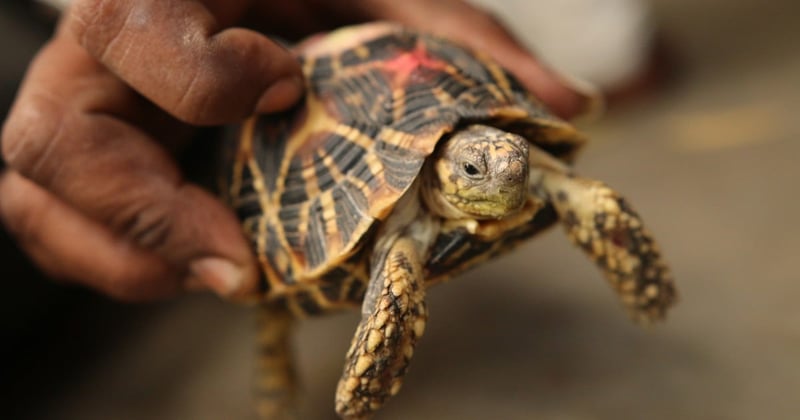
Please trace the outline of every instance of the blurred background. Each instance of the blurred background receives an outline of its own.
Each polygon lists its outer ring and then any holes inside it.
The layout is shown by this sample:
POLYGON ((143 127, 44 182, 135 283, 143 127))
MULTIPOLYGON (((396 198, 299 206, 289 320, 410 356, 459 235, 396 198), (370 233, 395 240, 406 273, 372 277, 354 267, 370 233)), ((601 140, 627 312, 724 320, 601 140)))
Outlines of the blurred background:
MULTIPOLYGON (((800 105, 800 1, 784 0, 654 0, 648 3, 618 0, 482 1, 558 68, 598 84, 613 97, 605 117, 582 126, 593 140, 578 164, 580 173, 604 180, 625 193, 645 217, 672 265, 682 298, 666 323, 643 331, 628 320, 594 267, 572 248, 560 230, 552 230, 507 256, 430 291, 430 322, 402 392, 376 417, 382 419, 434 418, 439 419, 795 419, 800 409, 800 277, 798 269, 800 197, 800 125, 796 116, 800 105)), ((4 419, 194 419, 251 418, 250 388, 254 335, 253 312, 206 296, 190 296, 171 302, 127 305, 43 279, 0 228, 0 276, 2 280, 0 398, 4 419)), ((332 419, 334 390, 357 318, 353 313, 302 322, 295 341, 305 393, 303 419, 332 419)), ((52 29, 28 2, 3 0, 0 10, 0 116, 5 114, 27 63, 52 29)))

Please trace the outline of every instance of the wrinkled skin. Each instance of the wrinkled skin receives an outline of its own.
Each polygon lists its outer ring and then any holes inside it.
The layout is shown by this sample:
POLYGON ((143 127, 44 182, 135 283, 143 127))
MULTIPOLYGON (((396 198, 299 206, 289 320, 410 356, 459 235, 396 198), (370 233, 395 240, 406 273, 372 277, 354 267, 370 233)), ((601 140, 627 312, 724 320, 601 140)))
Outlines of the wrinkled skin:
POLYGON ((186 180, 177 160, 200 126, 235 122, 252 113, 272 112, 287 108, 302 95, 299 67, 291 53, 251 28, 292 39, 351 22, 375 19, 393 20, 457 39, 475 48, 488 51, 561 116, 570 117, 587 108, 588 98, 572 90, 525 51, 501 25, 489 16, 459 0, 375 0, 268 2, 241 0, 155 0, 123 1, 77 0, 62 19, 56 33, 32 63, 2 133, 2 152, 9 168, 0 175, 0 220, 38 265, 54 277, 88 286, 122 299, 146 299, 176 295, 188 289, 211 289, 225 296, 246 296, 255 291, 257 271, 253 255, 233 214, 212 195, 186 180))

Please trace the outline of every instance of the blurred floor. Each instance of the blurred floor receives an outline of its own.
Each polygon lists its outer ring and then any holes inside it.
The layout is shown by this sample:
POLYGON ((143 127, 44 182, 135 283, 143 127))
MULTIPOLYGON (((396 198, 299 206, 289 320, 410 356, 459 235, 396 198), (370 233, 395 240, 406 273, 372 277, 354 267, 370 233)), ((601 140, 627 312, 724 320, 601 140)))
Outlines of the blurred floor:
MULTIPOLYGON (((683 298, 666 324, 644 331, 630 324, 593 267, 555 230, 508 256, 430 291, 430 322, 402 392, 381 412, 380 419, 434 418, 439 419, 794 419, 800 410, 800 285, 796 254, 800 247, 798 182, 800 175, 800 126, 795 115, 800 105, 800 33, 796 21, 800 8, 798 1, 657 0, 654 13, 684 60, 683 79, 663 94, 617 109, 585 128, 594 140, 577 165, 581 173, 604 180, 625 192, 650 224, 672 265, 683 298)), ((35 360, 24 359, 14 370, 24 372, 28 382, 47 381, 41 392, 24 399, 26 418, 81 419, 196 419, 251 418, 249 386, 253 336, 251 315, 247 309, 225 305, 210 297, 190 297, 177 302, 133 308, 105 303, 97 319, 87 314, 66 331, 78 331, 78 344, 68 344, 79 365, 44 373, 35 360), (113 335, 97 345, 92 335, 113 335)), ((296 341, 306 393, 305 419, 331 419, 333 395, 347 345, 357 320, 354 313, 303 322, 296 341)), ((58 355, 58 342, 40 339, 58 355)), ((50 361, 43 366, 55 370, 60 363, 50 361)))

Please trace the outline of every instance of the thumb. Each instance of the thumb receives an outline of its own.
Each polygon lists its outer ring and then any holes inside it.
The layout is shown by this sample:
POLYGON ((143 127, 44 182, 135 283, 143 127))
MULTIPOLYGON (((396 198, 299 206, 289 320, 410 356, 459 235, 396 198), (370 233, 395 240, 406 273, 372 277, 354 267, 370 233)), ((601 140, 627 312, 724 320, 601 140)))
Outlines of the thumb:
POLYGON ((61 34, 72 38, 93 57, 126 83, 154 103, 182 121, 197 125, 221 124, 239 120, 255 112, 272 112, 287 108, 300 98, 303 88, 299 62, 289 51, 257 32, 241 28, 224 28, 201 1, 133 1, 119 2, 83 0, 76 2, 65 19, 61 34))

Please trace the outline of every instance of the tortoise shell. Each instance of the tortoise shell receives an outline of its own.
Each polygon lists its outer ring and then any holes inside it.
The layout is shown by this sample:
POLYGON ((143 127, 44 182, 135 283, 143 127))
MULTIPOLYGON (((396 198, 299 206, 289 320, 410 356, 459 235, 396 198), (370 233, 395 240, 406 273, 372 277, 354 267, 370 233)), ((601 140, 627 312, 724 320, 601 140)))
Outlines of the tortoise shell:
MULTIPOLYGON (((519 134, 548 152, 569 163, 585 140, 573 127, 556 118, 511 75, 489 57, 444 39, 389 24, 374 24, 353 29, 346 28, 300 47, 302 65, 307 81, 307 94, 303 102, 284 114, 253 117, 242 126, 228 173, 228 196, 253 241, 264 275, 262 286, 268 300, 286 300, 296 312, 313 312, 361 303, 367 278, 368 250, 377 228, 395 209, 396 204, 420 174, 421 169, 440 141, 459 126, 479 122, 519 134)), ((444 230, 436 240, 426 270, 437 279, 499 249, 485 240, 481 245, 462 230, 444 230), (473 250, 456 257, 446 250, 459 243, 473 250)), ((539 227, 531 227, 508 235, 529 236, 539 227)))

